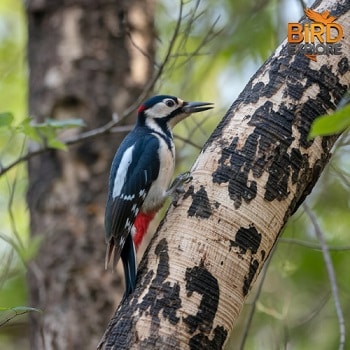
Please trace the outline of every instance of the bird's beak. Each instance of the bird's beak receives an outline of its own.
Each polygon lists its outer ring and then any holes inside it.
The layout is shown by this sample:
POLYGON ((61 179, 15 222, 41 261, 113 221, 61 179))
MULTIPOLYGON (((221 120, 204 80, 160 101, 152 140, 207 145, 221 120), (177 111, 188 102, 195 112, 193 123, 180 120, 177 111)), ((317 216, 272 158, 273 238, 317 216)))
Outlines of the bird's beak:
POLYGON ((213 103, 203 102, 184 102, 183 105, 182 109, 183 113, 189 114, 203 111, 208 110, 214 108, 213 103))

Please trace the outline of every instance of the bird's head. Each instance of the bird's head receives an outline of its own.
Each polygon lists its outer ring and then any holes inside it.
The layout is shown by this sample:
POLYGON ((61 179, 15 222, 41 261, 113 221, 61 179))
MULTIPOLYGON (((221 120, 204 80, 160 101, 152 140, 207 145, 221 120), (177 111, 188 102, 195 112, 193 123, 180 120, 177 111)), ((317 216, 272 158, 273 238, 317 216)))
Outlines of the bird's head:
POLYGON ((167 95, 158 95, 149 99, 138 108, 138 124, 152 126, 155 122, 160 127, 172 128, 179 122, 184 119, 192 113, 195 113, 207 110, 213 108, 213 103, 201 102, 187 102, 173 96, 167 95))

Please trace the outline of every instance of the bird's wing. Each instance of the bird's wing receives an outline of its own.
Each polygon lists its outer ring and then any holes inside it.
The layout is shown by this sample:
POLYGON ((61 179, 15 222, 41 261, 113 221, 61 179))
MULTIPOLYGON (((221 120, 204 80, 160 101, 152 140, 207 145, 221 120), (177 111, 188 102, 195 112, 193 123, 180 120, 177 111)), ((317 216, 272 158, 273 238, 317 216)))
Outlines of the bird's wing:
POLYGON ((126 137, 123 149, 129 152, 117 152, 112 164, 112 170, 110 178, 108 203, 107 203, 105 220, 106 232, 106 240, 109 246, 107 251, 106 264, 113 254, 113 266, 117 263, 119 259, 126 240, 131 231, 136 217, 152 184, 158 176, 160 164, 158 156, 158 152, 159 142, 156 136, 148 135, 141 135, 138 139, 136 143, 131 143, 131 138, 126 137))

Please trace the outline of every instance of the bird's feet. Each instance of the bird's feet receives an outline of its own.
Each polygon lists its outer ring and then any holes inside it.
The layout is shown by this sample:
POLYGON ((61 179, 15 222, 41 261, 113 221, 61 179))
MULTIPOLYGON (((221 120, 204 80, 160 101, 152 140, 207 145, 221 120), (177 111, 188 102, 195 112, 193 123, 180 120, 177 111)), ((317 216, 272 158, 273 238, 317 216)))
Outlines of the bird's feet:
POLYGON ((179 196, 185 192, 183 185, 191 181, 192 179, 190 172, 186 172, 179 175, 175 178, 167 192, 168 196, 172 196, 172 203, 176 208, 179 197, 179 196))

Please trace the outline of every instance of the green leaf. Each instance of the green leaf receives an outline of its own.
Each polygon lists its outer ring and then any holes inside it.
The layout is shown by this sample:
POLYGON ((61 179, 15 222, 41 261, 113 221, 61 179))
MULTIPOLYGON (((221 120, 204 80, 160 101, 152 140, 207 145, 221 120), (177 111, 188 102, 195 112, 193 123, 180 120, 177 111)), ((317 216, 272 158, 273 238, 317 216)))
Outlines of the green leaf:
POLYGON ((0 113, 0 127, 10 127, 14 119, 14 117, 12 113, 8 112, 2 112, 4 113, 0 113))
POLYGON ((40 128, 43 127, 50 127, 56 129, 65 129, 69 128, 82 127, 86 126, 85 122, 81 119, 76 118, 74 119, 57 120, 49 118, 48 118, 46 119, 45 119, 44 123, 36 124, 36 127, 40 128))
POLYGON ((24 313, 32 311, 42 313, 42 310, 41 310, 37 308, 30 307, 24 306, 16 306, 18 307, 14 307, 9 310, 11 310, 15 311, 17 313, 24 313))
POLYGON ((330 115, 326 115, 318 117, 314 122, 311 127, 309 136, 309 140, 317 136, 325 136, 332 135, 340 133, 350 126, 350 105, 346 105, 345 107, 337 111, 330 115))
POLYGON ((45 141, 47 146, 50 148, 52 148, 62 150, 66 150, 67 148, 67 146, 57 138, 56 131, 56 129, 48 126, 44 127, 40 130, 40 133, 42 137, 45 141))
POLYGON ((49 138, 47 141, 47 145, 51 148, 53 148, 66 151, 67 149, 67 148, 66 144, 62 142, 58 139, 56 138, 49 138))
POLYGON ((39 144, 42 140, 42 139, 36 128, 36 127, 31 124, 31 119, 29 118, 27 118, 23 120, 19 126, 20 131, 21 131, 32 140, 38 142, 39 144))
POLYGON ((8 308, 0 307, 0 327, 7 323, 18 316, 25 314, 29 312, 37 312, 42 313, 42 310, 36 308, 24 306, 16 306, 18 307, 8 308))

